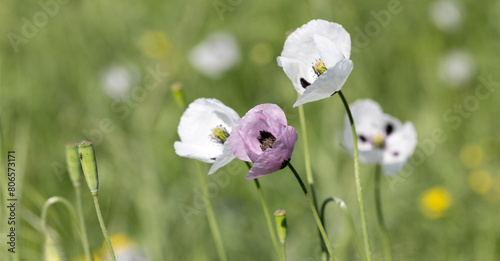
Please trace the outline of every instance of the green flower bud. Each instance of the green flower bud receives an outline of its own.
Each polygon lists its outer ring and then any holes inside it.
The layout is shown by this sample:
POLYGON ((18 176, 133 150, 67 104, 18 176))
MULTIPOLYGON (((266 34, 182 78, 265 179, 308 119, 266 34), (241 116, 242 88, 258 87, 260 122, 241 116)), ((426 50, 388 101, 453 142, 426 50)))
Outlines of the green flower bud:
POLYGON ((80 159, 83 172, 89 188, 92 193, 97 193, 98 189, 98 176, 97 165, 93 147, 91 142, 87 141, 83 141, 79 146, 78 151, 80 159))
POLYGON ((278 236, 281 244, 284 244, 286 241, 287 228, 286 217, 286 211, 284 210, 276 210, 274 214, 275 216, 277 227, 278 236))
POLYGON ((48 238, 47 238, 45 242, 44 249, 44 260, 47 261, 59 261, 63 260, 62 256, 57 247, 56 246, 55 242, 52 239, 48 238))
POLYGON ((80 179, 82 174, 82 170, 79 158, 78 147, 78 143, 69 143, 67 144, 66 145, 66 161, 70 178, 73 184, 73 186, 80 186, 80 179))

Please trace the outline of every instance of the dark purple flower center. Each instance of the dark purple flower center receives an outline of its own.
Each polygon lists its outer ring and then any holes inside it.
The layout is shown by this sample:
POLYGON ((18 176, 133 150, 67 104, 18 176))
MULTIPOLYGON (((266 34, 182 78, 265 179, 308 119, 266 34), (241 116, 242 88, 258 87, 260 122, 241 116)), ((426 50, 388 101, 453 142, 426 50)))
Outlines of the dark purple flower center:
POLYGON ((260 136, 258 139, 261 145, 260 146, 262 150, 263 151, 264 151, 269 148, 273 148, 272 147, 276 139, 270 132, 266 131, 262 130, 264 131, 260 131, 260 136))
POLYGON ((305 89, 310 85, 312 84, 310 83, 303 78, 300 78, 300 82, 302 87, 305 89))
POLYGON ((395 127, 391 124, 389 122, 386 126, 385 130, 386 134, 386 136, 388 136, 393 132, 394 128, 395 127))

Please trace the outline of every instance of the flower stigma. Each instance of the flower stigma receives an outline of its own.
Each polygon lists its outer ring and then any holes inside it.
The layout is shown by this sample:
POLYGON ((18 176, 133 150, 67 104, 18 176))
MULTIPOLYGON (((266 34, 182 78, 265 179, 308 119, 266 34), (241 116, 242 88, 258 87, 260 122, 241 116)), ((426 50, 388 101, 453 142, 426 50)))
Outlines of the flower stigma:
POLYGON ((321 60, 317 61, 313 67, 314 72, 319 76, 324 73, 327 69, 323 61, 321 60))
POLYGON ((215 142, 219 143, 224 144, 227 139, 230 135, 225 128, 221 125, 218 126, 212 130, 212 138, 215 142))
POLYGON ((385 144, 384 139, 382 135, 376 135, 373 140, 373 146, 377 148, 381 148, 381 149, 385 147, 385 144))
POLYGON ((270 132, 264 131, 260 131, 260 136, 258 139, 261 144, 260 146, 262 150, 263 151, 264 151, 269 148, 272 148, 274 143, 276 139, 270 132))

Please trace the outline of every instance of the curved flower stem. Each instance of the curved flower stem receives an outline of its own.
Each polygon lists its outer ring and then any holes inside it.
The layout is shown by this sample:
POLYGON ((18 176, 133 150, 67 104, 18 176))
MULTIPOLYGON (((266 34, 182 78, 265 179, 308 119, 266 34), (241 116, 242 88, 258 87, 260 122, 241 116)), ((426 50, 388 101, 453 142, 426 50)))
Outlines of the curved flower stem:
MULTIPOLYGON (((254 179, 254 182, 259 194, 261 202, 267 222, 269 232, 271 236, 271 238, 273 242, 274 247, 278 256, 279 260, 283 260, 282 256, 280 253, 281 251, 274 231, 275 231, 268 209, 267 204, 264 197, 262 189, 258 180, 259 179, 254 179)), ((250 170, 251 166, 249 162, 245 162, 248 168, 249 168, 250 170)), ((286 255, 284 258, 285 258, 286 261, 286 255)))
POLYGON ((46 227, 48 208, 52 205, 56 203, 61 203, 65 206, 68 211, 70 215, 72 220, 76 227, 79 235, 82 241, 83 246, 86 251, 86 256, 87 261, 93 260, 87 254, 91 251, 87 252, 86 245, 88 248, 88 243, 86 244, 86 237, 84 237, 85 232, 79 221, 75 210, 71 203, 67 200, 61 197, 54 196, 48 199, 43 206, 41 214, 41 224, 42 230, 47 238, 51 239, 46 227))
POLYGON ((324 228, 312 199, 307 189, 299 175, 291 163, 288 163, 288 167, 290 168, 301 187, 305 196, 310 206, 312 211, 319 230, 324 241, 327 249, 327 251, 332 260, 334 261, 335 259, 333 255, 333 251, 329 242, 326 232, 324 228))
POLYGON ((380 188, 381 166, 377 164, 375 174, 375 188, 374 190, 375 194, 376 210, 378 223, 379 225, 383 243, 386 261, 392 261, 392 256, 390 242, 387 229, 385 225, 382 209, 380 188))
POLYGON ((202 170, 202 166, 200 162, 198 162, 199 174, 202 192, 206 203, 206 211, 209 223, 210 228, 215 242, 220 261, 227 261, 225 249, 218 226, 213 209, 212 205, 211 200, 208 195, 208 190, 206 178, 206 173, 202 170))
POLYGON ((89 246, 86 230, 85 222, 84 218, 83 211, 81 196, 81 188, 79 184, 75 185, 74 185, 77 204, 77 211, 80 223, 80 226, 82 230, 82 241, 85 253, 86 259, 89 260, 93 260, 92 257, 89 246))
POLYGON ((355 228, 353 220, 344 201, 342 199, 334 197, 330 197, 325 200, 322 205, 320 215, 321 221, 324 225, 324 213, 326 206, 329 202, 335 202, 344 212, 347 218, 352 232, 357 245, 358 250, 363 260, 366 261, 366 257, 365 255, 359 239, 355 228))
POLYGON ((363 235, 364 239, 366 256, 368 261, 371 261, 371 250, 370 248, 368 232, 364 205, 363 201, 363 197, 361 185, 361 181, 359 171, 359 157, 357 141, 357 136, 354 121, 350 110, 347 102, 342 92, 338 91, 339 95, 341 98, 347 113, 348 117, 350 121, 352 131, 354 152, 354 168, 356 185, 358 201, 360 210, 360 214, 361 218, 363 235))
POLYGON ((99 204, 98 199, 98 192, 92 192, 92 194, 96 211, 100 225, 101 229, 107 245, 108 251, 112 260, 112 261, 116 261, 116 259, 111 243, 103 218, 99 204))

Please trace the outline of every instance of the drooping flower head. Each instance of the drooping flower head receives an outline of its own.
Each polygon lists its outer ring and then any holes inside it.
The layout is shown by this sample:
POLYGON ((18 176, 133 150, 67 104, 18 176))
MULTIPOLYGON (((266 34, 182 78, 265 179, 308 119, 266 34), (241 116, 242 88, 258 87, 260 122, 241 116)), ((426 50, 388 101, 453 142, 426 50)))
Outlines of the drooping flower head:
MULTIPOLYGON (((358 149, 360 161, 367 164, 381 164, 386 175, 391 175, 397 173, 406 163, 409 157, 412 155, 417 143, 417 137, 415 129, 411 122, 407 122, 403 124, 397 119, 384 113, 378 103, 368 99, 363 100, 358 100, 349 106, 356 126, 358 149)), ((346 114, 343 136, 343 144, 352 155, 354 150, 352 134, 349 120, 346 114)))
POLYGON ((285 72, 292 82, 297 92, 302 95, 297 100, 293 107, 295 107, 305 103, 327 98, 339 91, 347 79, 353 68, 353 62, 349 59, 351 48, 351 42, 349 33, 339 24, 322 20, 313 20, 292 32, 285 41, 284 47, 280 57, 277 58, 278 65, 283 68, 285 72))
POLYGON ((210 169, 209 174, 213 173, 219 168, 227 164, 235 158, 231 151, 229 144, 228 138, 234 125, 240 118, 238 114, 232 109, 226 106, 217 99, 212 99, 200 98, 191 103, 182 116, 178 128, 178 134, 181 140, 174 143, 175 152, 180 156, 196 159, 208 163, 214 163, 210 169))
POLYGON ((261 104, 253 108, 239 121, 235 125, 231 133, 230 140, 231 149, 236 157, 243 161, 254 162, 253 166, 246 177, 247 180, 254 179, 274 172, 286 167, 291 158, 295 143, 298 137, 295 129, 291 126, 287 126, 287 121, 284 112, 276 104, 261 104))

